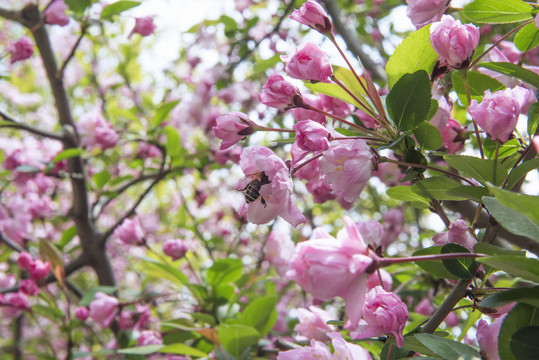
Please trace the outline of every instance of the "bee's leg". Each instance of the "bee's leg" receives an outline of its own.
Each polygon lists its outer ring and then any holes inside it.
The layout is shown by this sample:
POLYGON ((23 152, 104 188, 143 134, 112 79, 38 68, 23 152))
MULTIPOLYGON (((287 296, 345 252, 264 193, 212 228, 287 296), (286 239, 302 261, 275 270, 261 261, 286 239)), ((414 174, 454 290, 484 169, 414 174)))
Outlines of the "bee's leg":
POLYGON ((266 202, 264 198, 262 197, 260 197, 261 202, 264 206, 265 208, 266 206, 266 202))

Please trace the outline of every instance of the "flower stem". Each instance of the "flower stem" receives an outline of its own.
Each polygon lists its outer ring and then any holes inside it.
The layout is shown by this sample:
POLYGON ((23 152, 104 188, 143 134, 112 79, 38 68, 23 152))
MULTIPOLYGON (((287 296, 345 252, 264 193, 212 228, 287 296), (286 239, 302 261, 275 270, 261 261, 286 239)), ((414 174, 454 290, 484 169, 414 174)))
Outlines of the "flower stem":
POLYGON ((320 153, 310 158, 299 165, 292 170, 292 175, 294 174, 303 167, 314 160, 322 156, 324 154, 320 153))
POLYGON ((377 115, 373 110, 362 101, 343 83, 333 75, 332 75, 331 79, 344 90, 359 104, 373 117, 376 117, 377 115))
POLYGON ((363 132, 378 138, 378 135, 374 132, 367 129, 361 126, 348 121, 340 117, 330 113, 324 111, 320 109, 316 108, 304 103, 302 106, 305 109, 317 112, 321 114, 332 118, 336 120, 344 123, 350 126, 358 129, 363 132))
MULTIPOLYGON (((470 106, 471 102, 471 98, 469 86, 468 82, 467 69, 463 69, 460 73, 461 73, 463 80, 463 84, 466 95, 468 106, 470 106)), ((473 118, 472 119, 475 133, 481 157, 483 160, 485 158, 483 149, 479 133, 478 125, 477 124, 473 118)))

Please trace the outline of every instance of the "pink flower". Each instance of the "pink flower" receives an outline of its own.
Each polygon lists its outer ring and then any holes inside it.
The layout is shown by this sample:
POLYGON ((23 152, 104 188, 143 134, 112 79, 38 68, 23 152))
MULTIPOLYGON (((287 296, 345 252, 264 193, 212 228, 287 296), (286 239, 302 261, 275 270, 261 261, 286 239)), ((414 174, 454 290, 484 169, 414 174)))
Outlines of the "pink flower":
POLYGON ((449 231, 444 233, 438 234, 433 237, 433 241, 436 246, 442 246, 449 243, 456 243, 463 246, 473 252, 473 248, 477 241, 474 236, 469 233, 467 224, 464 220, 458 219, 450 224, 449 231))
POLYGON ((170 257, 175 261, 183 258, 188 250, 187 244, 183 240, 179 239, 167 239, 163 244, 163 252, 170 257))
POLYGON ((97 112, 90 112, 81 116, 77 124, 77 129, 82 139, 82 145, 89 148, 99 147, 104 150, 113 147, 117 142, 119 137, 112 125, 108 122, 97 112))
POLYGON ((276 360, 310 360, 314 359, 321 360, 333 360, 334 358, 329 348, 324 344, 315 340, 311 340, 309 347, 301 347, 279 353, 276 360))
POLYGON ((295 124, 294 127, 296 134, 296 144, 303 150, 311 152, 318 151, 324 151, 329 149, 329 144, 330 134, 326 127, 314 121, 308 120, 304 120, 295 124))
POLYGON ((456 69, 465 68, 467 67, 479 42, 479 28, 471 24, 467 24, 463 25, 459 20, 455 20, 451 15, 443 15, 440 22, 434 23, 430 29, 430 40, 433 47, 441 59, 441 65, 456 69))
POLYGON ((357 227, 360 233, 366 244, 372 246, 373 250, 381 246, 381 240, 383 236, 384 232, 384 228, 378 221, 374 220, 369 220, 365 222, 360 222, 356 223, 356 227, 357 227))
POLYGON ((161 155, 161 152, 158 147, 152 144, 144 142, 139 142, 138 144, 138 148, 137 157, 145 159, 148 158, 153 158, 157 157, 161 155))
POLYGON ((442 89, 434 82, 432 89, 433 99, 437 100, 438 104, 438 108, 435 114, 429 122, 434 126, 435 126, 441 134, 444 130, 450 117, 452 107, 447 100, 444 94, 442 89))
POLYGON ((264 224, 269 222, 279 216, 294 226, 306 221, 306 219, 296 206, 292 192, 292 182, 289 171, 284 162, 271 150, 265 147, 259 146, 255 146, 244 149, 240 159, 240 166, 247 177, 238 184, 238 189, 243 189, 246 193, 246 201, 240 210, 240 214, 246 214, 247 220, 252 223, 257 224, 264 224), (261 184, 259 191, 260 198, 252 199, 256 196, 250 195, 253 183, 256 179, 261 184))
POLYGON ((336 196, 333 192, 331 185, 325 183, 324 180, 325 176, 323 175, 316 179, 311 180, 306 183, 307 190, 313 195, 313 201, 316 203, 323 203, 327 201, 332 200, 336 198, 336 196))
POLYGON ((537 136, 534 136, 532 142, 537 152, 539 153, 539 135, 535 135, 537 136))
POLYGON ((396 240, 398 236, 402 231, 402 229, 404 222, 404 215, 401 208, 394 208, 387 211, 382 217, 384 221, 384 233, 381 240, 381 245, 383 250, 386 250, 388 246, 396 240))
POLYGON ((21 292, 27 295, 32 296, 36 295, 38 294, 40 290, 34 280, 30 279, 23 279, 25 280, 21 280, 19 287, 21 292))
POLYGON ((308 0, 298 9, 294 10, 290 16, 290 18, 297 21, 302 24, 306 25, 322 33, 331 33, 332 26, 330 20, 322 6, 312 0, 308 0))
POLYGON ((84 321, 88 318, 89 314, 89 310, 84 306, 80 306, 75 310, 75 314, 78 319, 82 321, 84 321))
POLYGON ((509 88, 491 93, 489 89, 485 91, 483 99, 479 105, 476 100, 472 100, 468 110, 473 119, 482 129, 486 131, 491 138, 505 143, 510 137, 516 126, 519 116, 527 106, 529 102, 533 97, 533 91, 521 87, 517 87, 512 89, 509 88))
POLYGON ((216 136, 224 142, 220 145, 220 150, 224 150, 229 148, 241 140, 245 139, 246 136, 250 135, 256 131, 255 128, 258 126, 243 113, 239 112, 230 112, 230 113, 220 116, 216 120, 216 125, 212 128, 216 136))
POLYGON ((95 321, 100 324, 104 327, 108 327, 111 323, 116 315, 118 308, 119 301, 114 297, 109 296, 102 292, 97 292, 95 295, 95 300, 92 301, 89 306, 89 316, 95 321))
POLYGON ((275 231, 271 231, 268 237, 264 250, 264 258, 272 264, 279 275, 284 276, 288 268, 288 263, 295 249, 295 245, 288 233, 283 233, 275 231))
MULTIPOLYGON (((306 109, 302 107, 297 107, 290 109, 290 112, 296 121, 311 120, 322 124, 326 124, 326 116, 318 112, 306 109)), ((311 94, 304 94, 302 98, 304 104, 316 108, 322 108, 323 106, 321 99, 319 96, 311 94)))
POLYGON ((356 226, 350 218, 344 217, 346 227, 339 232, 336 239, 320 228, 315 229, 310 240, 297 244, 294 254, 289 264, 289 269, 285 276, 298 283, 305 291, 310 293, 316 298, 325 301, 337 296, 344 298, 346 303, 346 313, 352 326, 358 323, 361 317, 366 290, 367 275, 366 271, 373 261, 368 255, 368 249, 356 226))
POLYGON ((36 259, 31 268, 30 272, 30 276, 33 280, 38 281, 45 279, 49 273, 50 269, 50 262, 48 261, 47 260, 44 264, 40 259, 36 259))
POLYGON ((9 288, 15 285, 17 280, 15 275, 13 274, 6 274, 2 272, 0 272, 0 289, 9 288))
POLYGON ((408 6, 406 10, 406 15, 410 18, 412 22, 418 29, 423 27, 426 25, 440 20, 442 16, 448 8, 451 0, 406 0, 408 6))
POLYGON ((32 256, 27 252, 21 252, 19 255, 17 262, 20 268, 25 271, 29 272, 32 268, 34 264, 34 260, 32 256))
POLYGON ((7 319, 14 318, 20 315, 23 310, 30 310, 30 305, 29 300, 27 296, 21 292, 11 293, 6 294, 4 298, 1 302, 2 306, 0 306, 2 313, 3 318, 7 319))
POLYGON ((24 36, 18 40, 9 44, 7 47, 7 50, 10 54, 10 63, 13 64, 16 62, 28 59, 32 56, 34 49, 32 41, 28 37, 24 36))
POLYGON ((368 351, 359 345, 351 343, 345 341, 340 333, 335 332, 327 334, 332 340, 331 342, 334 348, 334 360, 372 360, 372 359, 368 351))
POLYGON ((337 98, 329 96, 324 94, 319 95, 321 105, 326 112, 330 112, 337 116, 345 118, 350 115, 353 109, 353 106, 337 98))
POLYGON ((387 292, 378 286, 368 292, 364 308, 363 317, 366 324, 362 323, 349 335, 354 339, 378 336, 390 333, 394 335, 398 346, 402 347, 404 340, 402 332, 409 316, 407 308, 400 298, 391 292, 387 292))
POLYGON ((367 282, 367 286, 368 290, 370 290, 377 286, 381 286, 386 290, 391 290, 393 283, 392 277, 385 269, 381 268, 369 275, 367 282), (381 284, 380 279, 381 277, 382 282, 381 284))
POLYGON ((163 343, 161 334, 159 332, 151 330, 144 330, 146 331, 142 331, 137 341, 137 346, 157 345, 161 345, 163 343))
POLYGON ((430 298, 424 297, 416 306, 414 309, 415 312, 422 315, 429 316, 433 314, 435 310, 434 306, 432 304, 433 300, 430 298))
POLYGON ((144 243, 145 233, 138 217, 135 217, 131 219, 124 219, 120 226, 115 229, 114 234, 120 241, 126 245, 138 245, 144 243))
POLYGON ((335 331, 335 327, 325 324, 330 320, 334 319, 329 312, 314 306, 310 306, 309 310, 302 308, 297 309, 299 323, 294 327, 294 331, 307 338, 317 340, 323 342, 327 340, 327 333, 330 332, 335 331))
POLYGON ((266 83, 263 87, 263 91, 259 95, 259 100, 264 104, 270 107, 274 107, 283 110, 294 107, 296 103, 301 97, 299 90, 293 85, 285 80, 281 75, 273 74, 268 79, 266 83))
POLYGON ((484 320, 480 320, 477 326, 476 338, 482 353, 488 360, 500 360, 498 352, 498 337, 502 323, 505 318, 505 316, 495 319, 490 325, 484 320))
POLYGON ((325 175, 324 182, 332 185, 333 191, 337 196, 341 195, 346 202, 352 203, 358 198, 366 183, 371 176, 373 167, 372 160, 372 155, 369 147, 364 140, 358 140, 344 141, 340 140, 331 142, 329 149, 324 152, 322 158, 319 158, 320 172, 325 175))
POLYGON ((310 360, 314 359, 323 360, 373 360, 367 350, 358 345, 346 342, 339 332, 328 333, 335 352, 332 355, 329 348, 321 342, 312 339, 309 347, 303 347, 279 353, 276 360, 310 360))
POLYGON ((464 148, 465 138, 461 136, 461 133, 465 131, 465 130, 459 122, 453 119, 449 119, 445 129, 442 133, 442 138, 443 140, 442 145, 448 150, 450 154, 454 154, 458 152, 464 148))
POLYGON ((130 38, 133 34, 137 33, 144 37, 153 34, 154 31, 156 27, 153 22, 153 17, 151 16, 145 16, 147 17, 135 18, 135 25, 129 36, 130 38))
POLYGON ((539 13, 538 13, 535 18, 535 24, 536 28, 538 28, 539 30, 539 13))
POLYGON ((56 0, 45 10, 44 15, 45 21, 47 24, 64 26, 68 24, 70 20, 65 14, 65 11, 69 8, 64 2, 64 0, 56 0))
POLYGON ((313 43, 304 43, 298 47, 294 55, 285 56, 281 56, 281 58, 285 63, 285 70, 289 76, 296 79, 312 81, 330 82, 330 78, 332 74, 332 68, 327 54, 313 43))

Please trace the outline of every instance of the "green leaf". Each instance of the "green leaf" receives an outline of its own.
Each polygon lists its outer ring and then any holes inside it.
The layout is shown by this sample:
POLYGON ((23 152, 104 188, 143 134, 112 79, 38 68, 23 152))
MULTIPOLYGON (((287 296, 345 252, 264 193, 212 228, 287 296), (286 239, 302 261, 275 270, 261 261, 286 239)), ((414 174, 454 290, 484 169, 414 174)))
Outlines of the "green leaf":
POLYGON ((236 259, 229 258, 225 259, 220 259, 214 262, 214 263, 208 270, 206 276, 209 284, 214 287, 222 283, 225 284, 233 282, 241 278, 243 270, 243 265, 241 259, 236 259))
POLYGON ((539 283, 539 260, 520 256, 508 255, 502 255, 498 256, 482 258, 477 258, 476 261, 491 266, 496 269, 501 270, 513 276, 519 277, 534 282, 539 283))
POLYGON ((539 103, 535 103, 531 104, 528 110, 528 118, 527 131, 530 138, 534 138, 532 137, 537 133, 537 129, 539 124, 539 103))
POLYGON ((184 152, 182 145, 180 136, 178 132, 174 127, 168 125, 162 130, 165 134, 166 138, 165 148, 169 156, 174 159, 181 156, 184 152))
MULTIPOLYGON (((332 65, 333 71, 333 75, 339 80, 344 83, 349 90, 356 95, 360 93, 363 97, 367 94, 363 88, 356 78, 351 70, 347 68, 335 65, 332 65)), ((364 79, 360 77, 360 80, 365 88, 367 87, 364 79)))
POLYGON ((153 127, 156 127, 162 124, 166 119, 169 114, 176 106, 180 101, 181 100, 176 100, 164 104, 159 107, 156 111, 152 120, 151 123, 153 127))
POLYGON ((512 302, 516 302, 528 304, 539 308, 539 285, 531 288, 517 288, 504 291, 496 293, 482 300, 479 304, 480 307, 493 308, 502 306, 512 302))
POLYGON ((77 233, 77 229, 76 226, 71 226, 71 227, 62 232, 62 234, 58 247, 61 250, 74 238, 77 233))
POLYGON ((420 341, 424 345, 444 360, 471 359, 469 360, 480 358, 479 352, 470 346, 465 344, 430 334, 415 334, 414 337, 420 341))
POLYGON ((117 1, 113 3, 106 6, 101 13, 101 18, 104 19, 109 18, 113 16, 140 5, 140 2, 134 1, 120 0, 122 1, 117 1))
POLYGON ((442 144, 442 136, 436 127, 431 124, 427 122, 422 122, 419 127, 414 130, 414 135, 418 143, 423 150, 434 150, 440 148, 442 144))
MULTIPOLYGON (((490 76, 474 71, 467 71, 467 77, 471 100, 475 100, 480 103, 483 98, 485 90, 488 90, 492 92, 505 89, 505 86, 490 76)), ((461 72, 455 71, 452 76, 452 81, 456 92, 460 100, 465 107, 469 106, 465 89, 464 80, 461 72)))
POLYGON ((466 198, 477 202, 482 204, 482 198, 489 195, 488 190, 482 187, 476 186, 464 186, 463 185, 447 190, 447 194, 451 196, 456 196, 466 198))
POLYGON ((426 120, 429 121, 433 118, 437 111, 439 106, 438 101, 434 99, 431 99, 431 103, 428 114, 427 115, 426 120))
MULTIPOLYGON (((504 319, 498 336, 498 352, 501 360, 517 360, 512 354, 510 341, 507 339, 511 339, 516 332, 523 328, 539 325, 538 313, 537 309, 527 304, 518 304, 511 309, 504 319)), ((537 343, 537 338, 535 340, 537 343)), ((537 357, 535 356, 531 358, 537 357)))
POLYGON ((276 54, 271 57, 265 60, 257 59, 256 60, 253 67, 253 73, 262 73, 266 71, 268 69, 273 67, 277 64, 281 62, 280 55, 281 54, 276 54))
POLYGON ((386 70, 388 77, 388 85, 390 90, 404 74, 409 74, 417 72, 419 70, 424 70, 429 74, 431 73, 438 57, 431 44, 430 39, 430 24, 413 33, 403 40, 399 46, 395 50, 386 65, 386 70))
POLYGON ((86 8, 90 6, 90 0, 65 0, 65 3, 68 5, 70 9, 76 13, 81 14, 86 10, 86 8))
POLYGON ((507 176, 507 170, 499 162, 496 164, 495 160, 477 158, 473 156, 459 155, 447 155, 443 157, 449 165, 459 171, 462 175, 471 177, 485 185, 488 183, 492 183, 496 185, 500 185, 504 181, 507 176))
POLYGON ((527 173, 533 170, 537 170, 539 167, 539 158, 534 158, 523 163, 514 168, 510 173, 508 179, 507 183, 506 188, 510 189, 520 180, 525 177, 527 173))
MULTIPOLYGON (((478 264, 473 258, 456 258, 454 259, 443 259, 442 262, 446 269, 454 275, 462 279, 474 279, 478 264)), ((454 243, 450 243, 443 246, 442 245, 441 254, 450 253, 470 253, 470 251, 464 247, 458 244, 454 243)))
POLYGON ((516 210, 502 204, 493 197, 483 197, 483 201, 489 212, 501 225, 505 229, 514 234, 528 237, 538 242, 539 242, 539 226, 516 210))
POLYGON ((347 136, 351 136, 349 137, 356 136, 362 136, 363 134, 362 132, 356 131, 352 129, 340 128, 335 128, 334 130, 342 135, 347 136))
POLYGON ((107 170, 103 170, 103 171, 97 173, 93 175, 92 179, 97 188, 98 189, 102 189, 107 183, 110 179, 111 175, 107 170))
POLYGON ((411 190, 415 193, 427 198, 441 200, 466 200, 467 197, 451 195, 449 192, 454 189, 459 188, 463 185, 456 181, 451 178, 444 176, 437 176, 417 181, 412 185, 411 190))
POLYGON ((531 13, 533 8, 528 4, 519 0, 476 0, 464 7, 463 14, 466 18, 475 23, 480 24, 504 24, 518 22, 531 19, 532 17, 531 13))
POLYGON ((239 320, 239 324, 255 327, 254 328, 259 332, 261 336, 265 336, 271 329, 277 319, 276 305, 278 301, 277 297, 273 296, 264 296, 256 299, 248 305, 242 313, 239 320))
POLYGON ((522 148, 519 141, 515 138, 508 141, 502 144, 487 137, 483 139, 483 143, 482 143, 485 156, 490 159, 496 158, 496 150, 498 147, 498 152, 497 157, 501 160, 502 158, 507 157, 513 154, 522 148))
POLYGON ((61 320, 63 316, 63 311, 59 308, 55 306, 48 306, 40 304, 36 304, 32 306, 32 311, 33 313, 41 315, 53 321, 53 322, 57 322, 61 320))
POLYGON ((536 358, 539 353, 539 326, 530 326, 519 329, 511 336, 510 343, 510 348, 513 355, 516 360, 527 360, 531 359, 536 358))
POLYGON ((256 329, 252 327, 238 324, 234 324, 230 325, 223 322, 219 327, 218 332, 220 342, 226 351, 239 360, 245 350, 249 347, 256 344, 260 338, 260 335, 256 329))
POLYGON ((94 286, 87 290, 83 295, 79 302, 80 307, 81 306, 88 306, 95 298, 95 294, 98 292, 102 292, 109 295, 113 294, 116 290, 117 289, 113 286, 94 286))
POLYGON ((539 196, 535 196, 517 193, 489 186, 490 193, 493 193, 497 200, 504 205, 518 211, 534 222, 535 224, 539 225, 539 196))
POLYGON ((426 118, 430 107, 431 97, 431 85, 429 75, 424 70, 420 70, 412 74, 406 74, 401 77, 389 93, 386 99, 386 104, 390 117, 396 125, 398 129, 403 131, 412 130, 418 127, 426 118))
MULTIPOLYGON (((441 260, 435 260, 431 261, 416 261, 415 263, 424 270, 428 272, 438 278, 442 278, 454 280, 458 280, 459 278, 451 273, 446 268, 443 264, 441 260)), ((427 248, 421 249, 413 253, 412 258, 413 260, 413 256, 428 255, 436 255, 441 254, 442 246, 433 246, 427 248)))
POLYGON ((395 186, 387 189, 386 194, 392 198, 399 200, 411 202, 416 205, 422 208, 426 208, 430 206, 430 201, 422 196, 415 193, 411 190, 411 186, 402 185, 400 186, 395 186))
MULTIPOLYGON (((483 63, 480 63, 477 65, 503 74, 513 77, 517 78, 534 86, 539 88, 539 75, 530 70, 521 67, 515 64, 508 62, 487 62, 483 63)), ((534 23, 529 25, 531 25, 535 27, 534 23)))
POLYGON ((188 278, 179 270, 175 267, 163 262, 147 257, 139 258, 145 262, 142 266, 145 272, 145 273, 154 277, 157 279, 166 279, 178 285, 184 285, 189 283, 188 278))
POLYGON ((119 349, 117 352, 121 354, 138 355, 146 355, 154 353, 158 351, 164 347, 164 345, 144 345, 146 346, 133 347, 129 348, 119 349))
POLYGON ((488 243, 482 242, 478 242, 474 247, 474 252, 479 254, 496 255, 506 255, 523 256, 527 255, 525 251, 516 250, 512 250, 493 245, 488 243))
POLYGON ((52 160, 52 162, 56 164, 57 163, 63 160, 79 156, 85 152, 83 149, 79 148, 71 148, 64 150, 56 155, 52 160))
MULTIPOLYGON (((344 90, 336 84, 319 82, 317 83, 304 82, 304 86, 314 92, 323 94, 340 99, 357 107, 363 109, 363 107, 351 96, 344 90)), ((360 94, 355 94, 363 103, 368 104, 364 97, 360 94)))
POLYGON ((200 357, 208 357, 208 354, 200 350, 186 345, 182 343, 176 343, 165 346, 157 351, 160 353, 165 353, 183 355, 193 356, 200 357))
POLYGON ((539 44, 539 32, 534 22, 533 22, 523 27, 515 36, 514 41, 515 46, 522 52, 526 52, 538 46, 539 44))

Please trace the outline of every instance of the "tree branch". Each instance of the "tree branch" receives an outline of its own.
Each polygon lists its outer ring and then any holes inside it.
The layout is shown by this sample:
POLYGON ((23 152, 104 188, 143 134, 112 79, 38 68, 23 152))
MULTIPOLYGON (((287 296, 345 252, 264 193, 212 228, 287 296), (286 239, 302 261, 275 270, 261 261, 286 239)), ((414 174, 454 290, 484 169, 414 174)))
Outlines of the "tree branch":
POLYGON ((0 117, 11 124, 0 124, 0 128, 14 128, 24 130, 36 135, 60 141, 64 140, 63 136, 59 134, 38 129, 28 125, 22 123, 17 121, 5 113, 0 110, 0 117))
POLYGON ((0 8, 0 17, 2 17, 6 19, 22 23, 23 20, 21 15, 20 11, 14 11, 2 8, 0 8))

